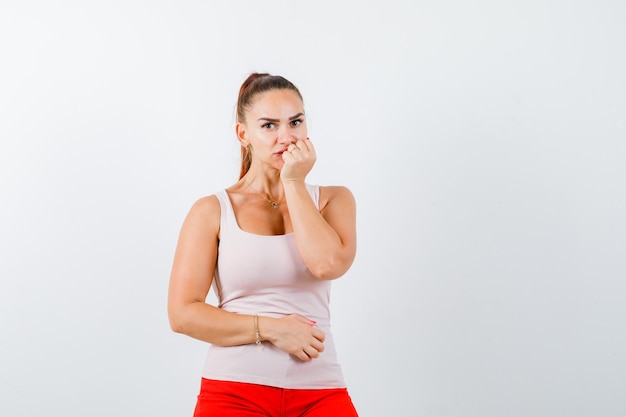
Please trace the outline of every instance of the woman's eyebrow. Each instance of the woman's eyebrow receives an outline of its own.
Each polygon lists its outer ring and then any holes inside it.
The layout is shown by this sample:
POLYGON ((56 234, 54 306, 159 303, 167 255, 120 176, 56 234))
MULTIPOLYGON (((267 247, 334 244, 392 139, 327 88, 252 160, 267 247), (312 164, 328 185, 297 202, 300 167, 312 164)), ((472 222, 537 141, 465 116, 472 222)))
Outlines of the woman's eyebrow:
MULTIPOLYGON (((271 122, 275 123, 281 121, 278 119, 266 117, 261 117, 257 120, 260 121, 264 121, 271 122)), ((305 114, 303 113, 299 113, 295 115, 290 117, 289 119, 290 121, 301 117, 305 114)))
POLYGON ((275 119, 266 117, 262 117, 257 120, 259 121, 264 121, 271 122, 275 123, 279 121, 279 119, 275 119))

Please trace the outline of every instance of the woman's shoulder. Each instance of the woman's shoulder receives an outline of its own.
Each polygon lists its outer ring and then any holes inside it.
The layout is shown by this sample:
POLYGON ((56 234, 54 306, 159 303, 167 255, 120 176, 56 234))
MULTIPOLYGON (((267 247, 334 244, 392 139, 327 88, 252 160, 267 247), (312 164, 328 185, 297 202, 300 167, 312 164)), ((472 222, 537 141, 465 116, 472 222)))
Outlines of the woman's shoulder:
POLYGON ((214 211, 216 208, 219 212, 220 206, 218 197, 218 193, 208 195, 198 198, 193 204, 191 209, 202 212, 210 211, 214 211))
POLYGON ((347 186, 339 185, 327 185, 323 186, 319 186, 320 194, 325 194, 329 196, 351 196, 353 195, 351 191, 347 186))
POLYGON ((351 193, 350 189, 346 186, 340 185, 320 185, 318 186, 321 192, 323 190, 327 192, 351 193))
POLYGON ((320 210, 327 206, 330 202, 339 202, 351 204, 354 204, 354 195, 348 187, 341 185, 332 185, 330 186, 319 186, 320 200, 320 210))
POLYGON ((209 195, 198 198, 192 205, 187 216, 187 220, 193 223, 198 227, 208 227, 212 229, 219 230, 221 211, 220 203, 216 192, 216 194, 209 195))

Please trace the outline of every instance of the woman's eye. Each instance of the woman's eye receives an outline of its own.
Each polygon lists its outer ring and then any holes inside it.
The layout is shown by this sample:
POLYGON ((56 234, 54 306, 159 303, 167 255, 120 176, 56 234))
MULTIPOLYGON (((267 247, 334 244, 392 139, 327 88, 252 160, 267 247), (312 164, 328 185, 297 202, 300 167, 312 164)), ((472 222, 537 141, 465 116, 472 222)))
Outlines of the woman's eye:
POLYGON ((296 119, 291 122, 292 126, 297 126, 301 124, 302 124, 302 120, 300 119, 296 119))
POLYGON ((268 123, 270 122, 263 124, 262 127, 264 129, 269 129, 274 128, 274 123, 268 123))

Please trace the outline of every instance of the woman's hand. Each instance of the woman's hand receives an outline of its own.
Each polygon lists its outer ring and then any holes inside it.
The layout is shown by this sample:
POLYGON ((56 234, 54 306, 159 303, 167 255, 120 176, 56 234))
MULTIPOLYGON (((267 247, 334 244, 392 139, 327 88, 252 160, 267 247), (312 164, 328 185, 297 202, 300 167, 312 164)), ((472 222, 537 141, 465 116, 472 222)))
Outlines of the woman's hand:
POLYGON ((305 140, 298 139, 295 143, 290 144, 287 149, 282 155, 284 162, 280 175, 283 181, 295 181, 304 182, 306 176, 311 170, 316 160, 316 155, 315 150, 310 140, 308 138, 305 140))
POLYGON ((259 328, 261 339, 269 341, 278 348, 306 362, 318 357, 324 349, 324 344, 325 334, 319 329, 315 327, 315 322, 296 314, 293 314, 277 319, 266 317, 259 317, 259 328))

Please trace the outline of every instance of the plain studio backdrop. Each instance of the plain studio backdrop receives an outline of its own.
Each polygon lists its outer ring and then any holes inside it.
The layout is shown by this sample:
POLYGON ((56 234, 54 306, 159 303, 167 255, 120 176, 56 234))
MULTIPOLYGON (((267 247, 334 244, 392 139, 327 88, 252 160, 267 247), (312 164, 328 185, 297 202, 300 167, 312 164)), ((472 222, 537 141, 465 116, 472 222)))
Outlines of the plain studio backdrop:
POLYGON ((623 1, 221 1, 0 1, 0 6, 0 413, 3 417, 50 416, 191 416, 208 344, 169 331, 166 310, 167 287, 174 249, 182 221, 194 201, 237 181, 238 147, 234 134, 234 108, 239 85, 252 70, 285 75, 301 89, 318 161, 308 178, 309 183, 348 185, 358 201, 358 254, 352 269, 332 286, 333 327, 346 380, 361 416, 488 417, 626 416, 626 39, 626 7, 623 1))

